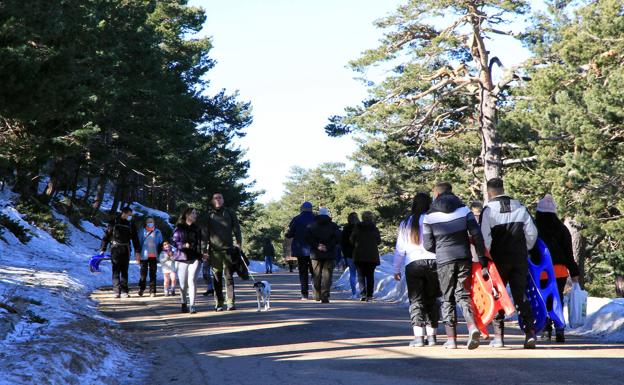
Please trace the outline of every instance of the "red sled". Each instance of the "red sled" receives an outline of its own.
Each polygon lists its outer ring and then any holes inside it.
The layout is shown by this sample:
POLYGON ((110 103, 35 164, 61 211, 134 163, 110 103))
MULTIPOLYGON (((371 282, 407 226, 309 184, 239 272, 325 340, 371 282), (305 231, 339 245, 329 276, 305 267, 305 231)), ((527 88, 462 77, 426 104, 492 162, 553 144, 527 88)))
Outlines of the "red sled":
POLYGON ((503 310, 507 316, 513 315, 515 309, 513 303, 510 298, 494 263, 490 260, 488 263, 489 279, 485 280, 482 273, 481 263, 473 262, 471 280, 471 297, 473 306, 476 325, 483 337, 487 338, 489 335, 487 328, 499 311, 503 310))

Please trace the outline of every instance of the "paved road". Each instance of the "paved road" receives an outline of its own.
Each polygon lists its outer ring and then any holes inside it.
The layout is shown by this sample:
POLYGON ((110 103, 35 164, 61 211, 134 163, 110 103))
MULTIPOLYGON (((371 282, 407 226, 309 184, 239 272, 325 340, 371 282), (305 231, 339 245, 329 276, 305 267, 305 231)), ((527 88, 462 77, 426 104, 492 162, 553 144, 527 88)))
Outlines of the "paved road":
MULTIPOLYGON (((217 384, 222 385, 245 384, 314 384, 548 384, 624 384, 624 345, 607 344, 571 337, 566 344, 542 342, 534 351, 522 350, 523 339, 515 326, 507 338, 508 349, 489 349, 486 344, 471 352, 464 347, 452 352, 440 347, 408 348, 411 330, 406 309, 394 304, 382 303, 361 303, 347 299, 345 294, 335 293, 330 304, 298 300, 298 276, 289 272, 267 276, 272 285, 273 307, 269 312, 256 313, 255 295, 249 283, 237 281, 238 311, 218 313, 211 311, 213 303, 200 295, 197 315, 180 314, 178 298, 140 298, 135 296, 126 300, 113 299, 110 291, 99 291, 93 294, 102 312, 118 321, 133 338, 138 338, 154 358, 149 380, 149 384, 217 384)), ((462 346, 466 339, 466 325, 461 325, 459 330, 462 346)))

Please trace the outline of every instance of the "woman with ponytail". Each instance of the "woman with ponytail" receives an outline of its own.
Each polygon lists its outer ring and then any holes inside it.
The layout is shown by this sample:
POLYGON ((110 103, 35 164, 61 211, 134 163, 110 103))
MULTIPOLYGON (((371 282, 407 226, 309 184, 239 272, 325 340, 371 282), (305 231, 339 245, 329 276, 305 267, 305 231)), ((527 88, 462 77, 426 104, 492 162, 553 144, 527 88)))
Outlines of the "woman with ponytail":
POLYGON ((422 229, 424 217, 431 205, 431 198, 428 194, 420 192, 414 198, 411 213, 399 226, 396 246, 394 254, 394 276, 395 280, 401 280, 401 271, 404 267, 410 305, 409 310, 415 338, 409 346, 421 347, 427 345, 432 346, 436 344, 436 331, 439 319, 439 311, 436 301, 440 291, 437 273, 435 254, 426 251, 423 246, 422 229))

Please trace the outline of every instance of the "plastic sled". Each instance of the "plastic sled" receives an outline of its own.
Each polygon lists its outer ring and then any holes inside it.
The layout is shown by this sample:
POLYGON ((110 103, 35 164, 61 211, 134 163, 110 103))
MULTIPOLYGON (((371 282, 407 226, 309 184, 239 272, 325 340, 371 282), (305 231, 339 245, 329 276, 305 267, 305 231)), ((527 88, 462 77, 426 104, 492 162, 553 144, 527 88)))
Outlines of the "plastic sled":
POLYGON ((498 272, 494 263, 490 260, 488 264, 489 279, 485 280, 482 273, 481 263, 473 262, 471 280, 471 297, 473 306, 476 325, 484 337, 489 336, 487 326, 501 310, 508 316, 514 313, 515 308, 508 294, 505 286, 498 272))
MULTIPOLYGON (((538 238, 535 247, 539 253, 540 261, 536 264, 529 257, 528 262, 529 272, 527 278, 527 285, 526 294, 530 301, 533 315, 535 319, 534 328, 536 332, 540 332, 544 328, 547 318, 551 319, 557 328, 561 328, 565 327, 565 323, 563 315, 563 307, 559 295, 550 252, 542 240, 538 238), (548 276, 545 285, 542 287, 540 279, 543 272, 548 276)), ((525 326, 520 316, 518 322, 524 331, 525 326)))
POLYGON ((99 255, 99 254, 91 257, 89 261, 89 271, 92 273, 99 273, 100 271, 99 266, 102 260, 110 260, 111 256, 107 254, 108 255, 99 255))

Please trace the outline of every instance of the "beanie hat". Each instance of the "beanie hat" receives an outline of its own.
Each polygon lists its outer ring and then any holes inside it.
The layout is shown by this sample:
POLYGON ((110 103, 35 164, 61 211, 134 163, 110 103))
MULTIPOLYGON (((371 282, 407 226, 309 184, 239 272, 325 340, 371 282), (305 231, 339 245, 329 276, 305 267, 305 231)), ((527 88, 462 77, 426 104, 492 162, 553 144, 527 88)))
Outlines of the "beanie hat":
POLYGON ((331 216, 330 215, 330 214, 329 210, 325 207, 321 207, 319 210, 318 216, 319 215, 331 216))
POLYGON ((300 208, 301 210, 305 210, 310 211, 312 210, 313 206, 311 202, 306 201, 304 202, 303 202, 300 208))
POLYGON ((536 209, 538 212, 542 212, 551 213, 557 214, 557 209, 556 204, 551 194, 546 194, 542 199, 538 201, 536 209))

